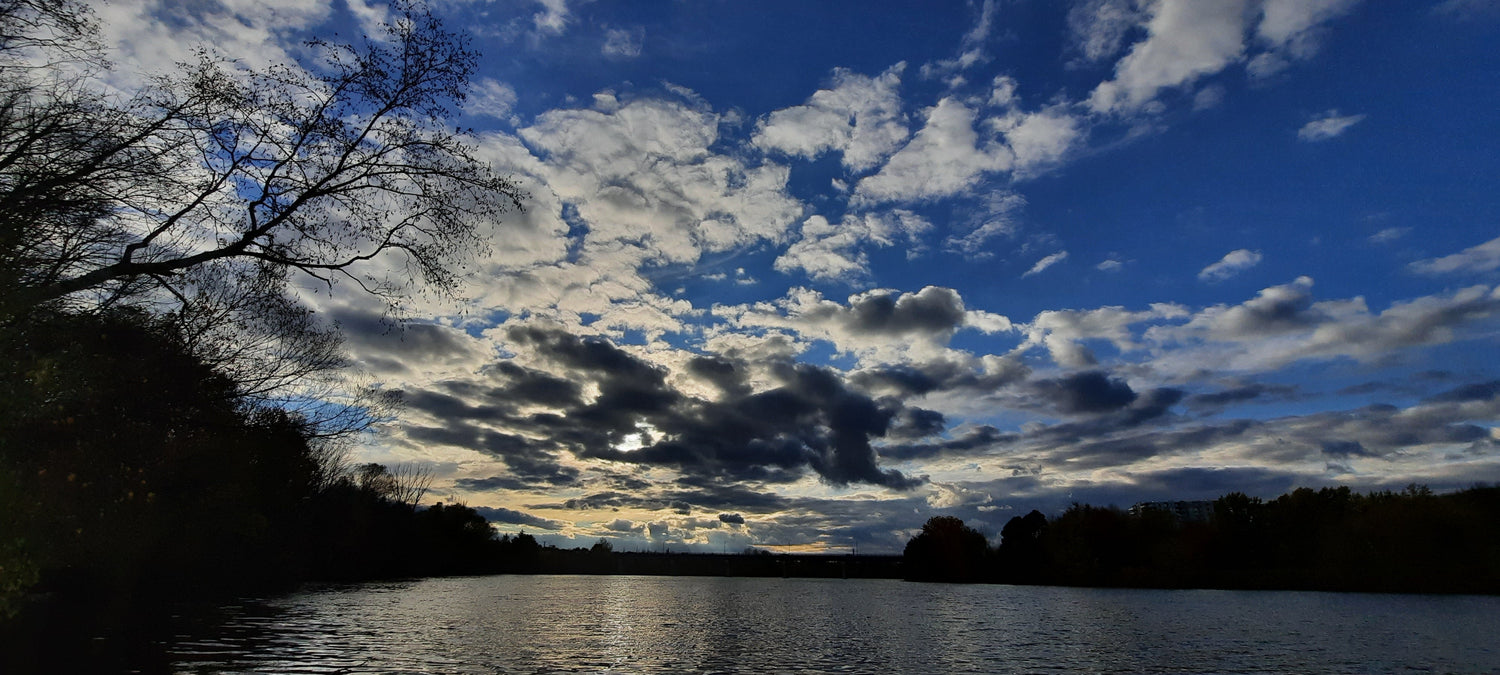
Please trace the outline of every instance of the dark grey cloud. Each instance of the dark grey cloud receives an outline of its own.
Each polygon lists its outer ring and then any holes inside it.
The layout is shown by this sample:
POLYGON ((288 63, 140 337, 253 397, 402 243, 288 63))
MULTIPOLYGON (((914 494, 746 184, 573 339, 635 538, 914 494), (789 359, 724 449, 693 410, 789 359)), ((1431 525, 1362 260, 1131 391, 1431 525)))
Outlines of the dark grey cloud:
POLYGON ((644 524, 636 523, 626 519, 617 519, 603 525, 604 528, 610 531, 624 533, 643 533, 645 528, 644 524))
POLYGON ((1341 458, 1356 456, 1367 457, 1375 455, 1364 448, 1362 444, 1357 441, 1337 440, 1326 440, 1321 445, 1321 449, 1324 454, 1341 458))
POLYGON ((987 395, 1024 380, 1031 370, 1020 361, 1002 357, 990 372, 978 372, 971 365, 942 360, 936 360, 919 364, 900 364, 865 369, 850 375, 850 381, 854 386, 877 395, 887 395, 905 398, 940 391, 958 391, 975 395, 987 395))
POLYGON ((740 525, 745 524, 745 518, 740 513, 721 513, 718 517, 720 521, 727 524, 740 525))
POLYGON ((1444 403, 1475 401, 1485 401, 1493 399, 1500 394, 1500 380, 1492 380, 1487 382, 1464 385, 1429 398, 1425 402, 1444 403))
POLYGON ((848 305, 845 324, 850 331, 859 334, 900 335, 919 333, 929 334, 951 332, 963 325, 966 315, 961 297, 954 289, 930 286, 914 294, 879 293, 862 295, 848 305))
MULTIPOLYGON (((689 474, 705 474, 739 481, 790 482, 808 468, 830 484, 868 483, 906 490, 922 482, 878 465, 870 440, 887 434, 900 410, 847 387, 834 370, 805 364, 778 363, 773 372, 782 386, 754 394, 742 385, 746 365, 723 357, 698 359, 689 368, 720 383, 724 396, 716 402, 686 397, 666 383, 668 371, 640 360, 600 338, 581 338, 562 331, 529 327, 512 329, 509 336, 558 365, 595 382, 601 393, 593 402, 562 411, 554 417, 536 416, 516 423, 530 426, 577 455, 639 465, 670 466, 689 474), (642 448, 621 449, 621 441, 630 434, 641 434, 642 448), (647 437, 643 425, 655 430, 653 437, 647 437)), ((917 420, 930 425, 931 418, 916 414, 917 420)))
POLYGON ((1108 412, 1125 408, 1136 400, 1137 395, 1127 383, 1099 371, 1087 371, 1055 379, 1038 380, 1031 385, 1039 395, 1050 401, 1062 412, 1071 414, 1108 412))
POLYGON ((1253 383, 1224 389, 1215 392, 1195 394, 1187 398, 1185 402, 1188 406, 1198 408, 1219 408, 1259 400, 1287 398, 1295 394, 1296 388, 1291 386, 1253 383))
POLYGON ((351 350, 364 359, 381 359, 395 362, 405 367, 414 361, 446 360, 459 356, 466 358, 478 357, 468 336, 461 330, 433 323, 399 322, 380 314, 335 309, 328 315, 339 328, 351 350))
POLYGON ((905 460, 929 458, 947 455, 957 455, 986 451, 1003 444, 1021 438, 1021 434, 1011 433, 1003 433, 993 426, 983 425, 968 430, 954 438, 924 443, 898 444, 891 444, 880 446, 879 451, 880 456, 898 460, 905 460))
POLYGON ((550 530, 559 530, 564 528, 567 524, 561 521, 544 518, 523 512, 505 508, 495 507, 474 507, 475 511, 491 522, 535 527, 550 530))
POLYGON ((715 356, 694 356, 688 360, 686 367, 687 371, 700 379, 710 382, 727 396, 745 396, 752 392, 748 380, 748 375, 743 364, 727 358, 715 356))

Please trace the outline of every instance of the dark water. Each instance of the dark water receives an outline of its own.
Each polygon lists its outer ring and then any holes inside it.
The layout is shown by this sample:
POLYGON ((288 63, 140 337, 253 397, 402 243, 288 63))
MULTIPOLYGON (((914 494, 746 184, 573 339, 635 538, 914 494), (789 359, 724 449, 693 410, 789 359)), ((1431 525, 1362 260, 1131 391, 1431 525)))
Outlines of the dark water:
POLYGON ((295 595, 229 607, 224 621, 206 637, 180 637, 168 647, 177 672, 358 673, 724 672, 1265 673, 1500 672, 1500 597, 1209 591, 1115 590, 903 583, 898 581, 665 577, 499 576, 316 588, 295 595))

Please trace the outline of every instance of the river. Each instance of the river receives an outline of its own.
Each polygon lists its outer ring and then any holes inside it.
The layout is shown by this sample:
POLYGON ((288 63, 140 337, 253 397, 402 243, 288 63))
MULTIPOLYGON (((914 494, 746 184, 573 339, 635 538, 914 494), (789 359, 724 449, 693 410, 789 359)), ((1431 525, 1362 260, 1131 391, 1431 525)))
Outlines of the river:
POLYGON ((569 576, 492 576, 308 588, 296 594, 226 606, 210 625, 188 626, 165 646, 175 672, 357 673, 732 672, 1095 673, 1267 673, 1500 672, 1500 597, 1245 591, 1178 591, 904 583, 900 581, 686 577, 569 576))

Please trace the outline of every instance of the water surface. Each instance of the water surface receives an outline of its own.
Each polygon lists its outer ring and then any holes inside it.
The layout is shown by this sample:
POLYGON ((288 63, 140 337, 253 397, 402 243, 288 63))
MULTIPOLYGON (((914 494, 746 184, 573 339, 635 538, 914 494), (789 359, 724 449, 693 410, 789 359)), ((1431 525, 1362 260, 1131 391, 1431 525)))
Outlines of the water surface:
POLYGON ((710 672, 1263 673, 1500 672, 1500 597, 1281 592, 1128 590, 903 583, 899 581, 685 577, 493 576, 312 588, 290 596, 229 606, 218 626, 187 630, 168 646, 177 672, 384 673, 710 672))

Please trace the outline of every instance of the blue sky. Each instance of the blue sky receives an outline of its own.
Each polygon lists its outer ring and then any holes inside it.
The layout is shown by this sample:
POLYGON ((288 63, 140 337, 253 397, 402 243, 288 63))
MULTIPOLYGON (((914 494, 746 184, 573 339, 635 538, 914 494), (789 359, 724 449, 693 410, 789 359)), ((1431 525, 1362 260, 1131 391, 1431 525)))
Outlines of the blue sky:
MULTIPOLYGON (((1494 360, 1500 305, 1500 10, 1485 0, 1374 3, 1357 0, 1022 0, 945 3, 481 0, 432 4, 484 57, 456 126, 472 128, 479 152, 531 193, 527 211, 498 224, 461 301, 418 300, 402 332, 373 329, 380 304, 354 293, 308 294, 307 303, 347 328, 351 353, 372 378, 407 392, 406 412, 358 451, 360 459, 432 464, 439 496, 481 507, 504 531, 528 530, 560 543, 612 538, 620 548, 898 549, 929 515, 951 513, 993 534, 1012 516, 1071 503, 1210 498, 1234 490, 1270 497, 1297 486, 1399 487, 1413 481, 1444 489, 1500 479, 1500 369, 1494 360)), ((98 9, 122 72, 160 71, 202 41, 249 64, 298 58, 308 36, 357 33, 385 15, 384 5, 277 2, 243 4, 110 3, 98 9)))

